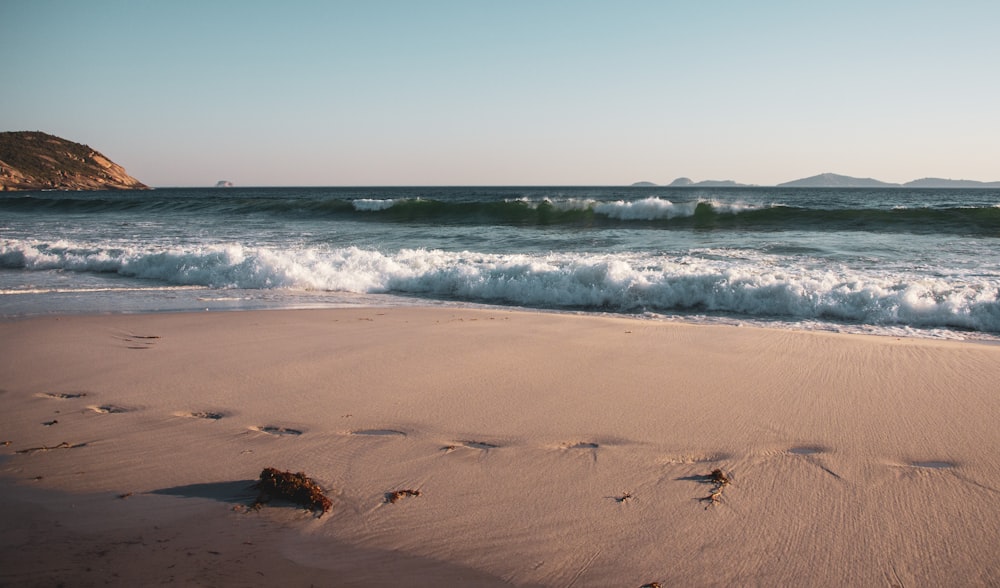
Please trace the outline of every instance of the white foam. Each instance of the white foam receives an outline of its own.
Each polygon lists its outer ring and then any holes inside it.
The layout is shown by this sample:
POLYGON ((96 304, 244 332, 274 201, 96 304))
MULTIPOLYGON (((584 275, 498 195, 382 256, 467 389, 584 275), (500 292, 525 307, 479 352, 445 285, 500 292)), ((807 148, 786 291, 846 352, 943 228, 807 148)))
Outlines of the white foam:
POLYGON ((108 247, 62 241, 50 243, 9 240, 0 242, 0 267, 33 270, 61 269, 82 272, 109 272, 176 285, 220 288, 321 290, 357 293, 392 293, 451 298, 458 300, 556 308, 580 308, 618 312, 711 312, 788 320, 836 320, 875 325, 923 328, 961 328, 1000 333, 1000 278, 973 274, 932 277, 874 269, 870 271, 797 262, 760 253, 753 255, 713 248, 710 256, 665 257, 639 253, 621 254, 550 253, 546 254, 493 254, 417 249, 383 252, 355 247, 325 249, 316 247, 281 249, 224 244, 177 247, 138 246, 108 247))
POLYGON ((595 212, 620 220, 655 220, 694 216, 699 205, 709 205, 715 213, 736 214, 747 211, 763 208, 762 206, 739 202, 726 203, 714 200, 701 199, 694 201, 675 203, 669 200, 653 197, 639 200, 596 203, 593 207, 595 212))
POLYGON ((724 214, 735 214, 775 206, 773 205, 761 205, 742 202, 724 202, 712 199, 702 199, 679 203, 657 197, 649 197, 638 200, 601 201, 594 199, 574 198, 553 200, 548 198, 534 200, 523 197, 516 199, 510 199, 506 202, 518 202, 536 210, 542 203, 560 211, 591 210, 595 213, 619 220, 642 220, 647 221, 688 217, 694 216, 698 206, 703 204, 710 206, 714 212, 724 214))
POLYGON ((392 199, 356 199, 351 202, 356 211, 368 211, 372 212, 385 210, 390 208, 396 204, 396 200, 392 199))

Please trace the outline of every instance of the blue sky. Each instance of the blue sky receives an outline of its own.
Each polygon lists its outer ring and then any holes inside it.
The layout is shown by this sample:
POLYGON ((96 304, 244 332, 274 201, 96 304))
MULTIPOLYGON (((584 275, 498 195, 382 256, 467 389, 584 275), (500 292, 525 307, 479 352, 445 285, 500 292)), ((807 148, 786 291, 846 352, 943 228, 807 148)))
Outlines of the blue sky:
POLYGON ((244 186, 311 185, 620 185, 642 180, 666 183, 679 176, 769 185, 826 171, 899 182, 928 176, 1000 181, 1000 34, 1000 4, 994 0, 825 2, 465 0, 461 1, 108 1, 0 0, 0 57, 5 87, 0 94, 0 130, 41 130, 91 145, 127 168, 132 175, 153 186, 199 186, 226 179, 244 186))

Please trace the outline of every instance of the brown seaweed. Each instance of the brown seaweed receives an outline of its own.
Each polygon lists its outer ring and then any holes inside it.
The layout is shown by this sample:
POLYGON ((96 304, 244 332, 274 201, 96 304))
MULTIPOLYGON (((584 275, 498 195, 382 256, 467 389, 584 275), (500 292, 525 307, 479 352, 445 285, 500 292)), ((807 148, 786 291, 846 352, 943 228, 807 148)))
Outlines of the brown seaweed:
POLYGON ((706 481, 714 484, 714 488, 707 497, 702 498, 701 501, 707 502, 706 509, 713 505, 721 502, 721 496, 724 488, 730 483, 730 479, 725 472, 720 469, 714 469, 709 475, 705 477, 706 481))
POLYGON ((276 498, 303 505, 311 510, 320 510, 322 514, 331 510, 332 502, 323 493, 321 487, 303 473, 293 473, 269 467, 263 470, 260 475, 260 480, 255 487, 261 492, 253 506, 258 509, 263 503, 272 498, 276 498))

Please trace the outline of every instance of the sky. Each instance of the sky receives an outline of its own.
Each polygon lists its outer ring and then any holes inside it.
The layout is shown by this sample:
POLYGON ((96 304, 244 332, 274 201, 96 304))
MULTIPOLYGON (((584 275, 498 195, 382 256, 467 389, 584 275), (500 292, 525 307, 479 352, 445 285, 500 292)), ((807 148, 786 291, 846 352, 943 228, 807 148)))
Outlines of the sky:
POLYGON ((677 177, 769 185, 826 172, 898 182, 927 177, 1000 181, 1000 3, 993 0, 902 1, 556 0, 349 0, 260 2, 253 0, 0 0, 0 130, 39 130, 92 146, 152 186, 209 186, 226 179, 239 186, 624 185, 643 180, 665 185, 677 177))

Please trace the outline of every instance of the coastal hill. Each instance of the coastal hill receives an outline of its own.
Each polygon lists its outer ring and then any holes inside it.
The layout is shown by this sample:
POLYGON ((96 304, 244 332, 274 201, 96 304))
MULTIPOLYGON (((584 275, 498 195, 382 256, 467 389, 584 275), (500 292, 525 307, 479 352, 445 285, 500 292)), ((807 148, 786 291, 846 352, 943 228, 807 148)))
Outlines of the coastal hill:
POLYGON ((731 180, 706 180, 695 182, 689 178, 685 177, 681 177, 676 179, 669 184, 670 187, 743 187, 748 186, 745 184, 741 184, 731 180))
POLYGON ((917 188, 1000 188, 1000 181, 994 182, 983 182, 971 180, 957 180, 937 178, 922 178, 924 179, 914 180, 903 184, 904 187, 917 188))
POLYGON ((984 182, 969 180, 957 180, 937 178, 926 178, 915 180, 901 184, 884 182, 870 178, 859 178, 829 173, 825 173, 810 177, 779 184, 778 187, 796 187, 819 188, 827 187, 838 188, 894 188, 898 187, 911 188, 1000 188, 1000 182, 984 182))
MULTIPOLYGON (((708 180, 696 182, 686 177, 679 177, 666 186, 669 187, 744 187, 749 185, 735 182, 731 180, 708 180)), ((646 181, 632 183, 631 187, 655 187, 659 185, 646 181)))
POLYGON ((124 169, 91 147, 41 132, 21 131, 17 132, 0 132, 0 191, 35 190, 142 190, 150 188, 129 175, 124 169))
POLYGON ((814 176, 778 184, 779 187, 804 187, 808 188, 825 187, 848 188, 871 188, 898 187, 899 184, 888 183, 869 178, 858 178, 830 173, 825 173, 814 176))
MULTIPOLYGON (((818 175, 777 184, 777 187, 788 188, 926 188, 939 189, 986 188, 995 189, 1000 188, 1000 181, 992 182, 986 182, 970 180, 957 180, 938 178, 924 178, 900 184, 885 182, 870 178, 860 178, 830 173, 824 173, 818 175)), ((696 182, 686 177, 678 177, 666 187, 746 187, 751 185, 738 183, 731 180, 709 180, 696 182)), ((632 186, 655 186, 656 184, 648 182, 638 182, 632 186)))

